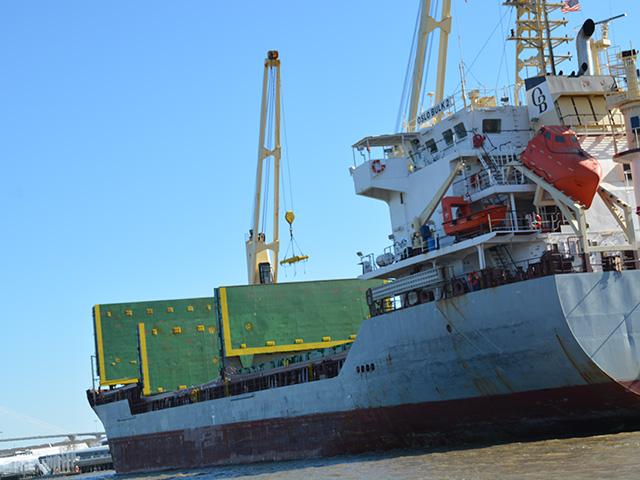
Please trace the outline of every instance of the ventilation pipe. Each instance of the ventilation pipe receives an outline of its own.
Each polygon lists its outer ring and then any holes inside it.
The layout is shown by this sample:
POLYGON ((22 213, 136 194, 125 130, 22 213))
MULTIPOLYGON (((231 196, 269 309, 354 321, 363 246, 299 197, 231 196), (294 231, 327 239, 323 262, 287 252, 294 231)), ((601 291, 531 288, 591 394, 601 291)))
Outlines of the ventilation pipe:
POLYGON ((590 41, 591 36, 595 33, 595 22, 591 19, 586 19, 576 38, 576 46, 578 62, 579 62, 578 76, 587 75, 595 75, 594 65, 590 41))

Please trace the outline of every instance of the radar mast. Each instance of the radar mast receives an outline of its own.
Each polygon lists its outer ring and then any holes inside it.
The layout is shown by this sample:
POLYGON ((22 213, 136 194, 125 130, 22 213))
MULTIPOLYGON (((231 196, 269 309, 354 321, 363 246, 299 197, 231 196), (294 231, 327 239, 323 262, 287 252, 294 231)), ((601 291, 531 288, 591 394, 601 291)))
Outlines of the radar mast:
POLYGON ((543 0, 508 0, 502 4, 516 9, 516 28, 512 30, 509 39, 516 42, 516 66, 515 70, 514 105, 520 105, 520 94, 523 87, 525 78, 531 76, 526 73, 528 69, 534 69, 536 75, 545 75, 549 69, 553 73, 557 65, 572 58, 570 54, 563 55, 554 53, 558 47, 571 41, 571 37, 554 35, 555 31, 560 27, 566 26, 568 22, 565 18, 557 20, 552 18, 554 13, 560 10, 565 4, 564 2, 554 2, 543 0))

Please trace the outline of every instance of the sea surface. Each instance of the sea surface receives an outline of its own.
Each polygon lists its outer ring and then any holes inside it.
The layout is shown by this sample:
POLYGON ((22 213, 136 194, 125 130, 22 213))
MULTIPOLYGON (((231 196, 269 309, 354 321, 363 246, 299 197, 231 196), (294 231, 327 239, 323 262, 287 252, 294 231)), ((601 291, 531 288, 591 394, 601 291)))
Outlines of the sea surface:
POLYGON ((457 480, 470 479, 605 479, 640 480, 640 432, 580 438, 558 439, 521 443, 516 443, 452 450, 425 451, 411 450, 395 451, 390 453, 339 457, 328 459, 270 463, 242 466, 168 472, 133 476, 117 475, 111 471, 73 477, 97 480, 139 479, 144 480, 191 480, 230 479, 262 480, 271 479, 285 480, 348 479, 453 479, 457 480))

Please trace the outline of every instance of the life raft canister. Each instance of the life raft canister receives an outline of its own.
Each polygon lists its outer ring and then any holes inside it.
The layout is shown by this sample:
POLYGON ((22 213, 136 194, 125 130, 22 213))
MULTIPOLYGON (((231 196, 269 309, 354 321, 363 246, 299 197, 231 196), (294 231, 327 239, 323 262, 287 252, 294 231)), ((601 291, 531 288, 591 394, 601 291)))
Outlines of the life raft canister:
POLYGON ((381 162, 381 160, 377 159, 372 161, 371 167, 372 171, 374 174, 378 174, 382 173, 385 169, 386 165, 381 162))
POLYGON ((473 147, 476 148, 482 148, 486 137, 484 135, 477 133, 475 133, 472 138, 473 147))

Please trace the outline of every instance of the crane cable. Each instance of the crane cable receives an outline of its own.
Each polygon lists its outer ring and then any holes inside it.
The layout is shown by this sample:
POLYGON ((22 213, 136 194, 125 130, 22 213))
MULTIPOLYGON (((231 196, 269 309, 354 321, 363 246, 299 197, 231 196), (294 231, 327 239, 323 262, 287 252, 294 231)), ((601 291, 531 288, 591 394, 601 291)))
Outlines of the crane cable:
POLYGON ((290 164, 287 132, 285 110, 282 82, 281 83, 281 112, 283 136, 283 143, 284 157, 286 166, 288 181, 285 178, 285 174, 284 169, 281 169, 281 178, 282 186, 281 188, 283 196, 283 201, 286 211, 293 211, 294 209, 293 199, 292 180, 290 164), (290 205, 287 200, 287 188, 288 186, 290 205))
POLYGON ((286 212, 285 219, 289 226, 289 244, 285 253, 283 260, 278 263, 283 266, 289 266, 308 260, 309 257, 303 253, 293 234, 293 223, 295 219, 291 171, 291 164, 289 156, 288 140, 285 111, 283 89, 281 83, 281 112, 283 136, 284 143, 283 145, 287 174, 287 178, 285 178, 284 169, 280 170, 282 184, 281 189, 286 212), (287 202, 287 186, 289 191, 289 197, 287 202))
MULTIPOLYGON (((396 130, 399 131, 405 126, 401 123, 404 121, 407 126, 411 120, 407 118, 411 93, 412 71, 415 66, 415 58, 420 28, 420 22, 422 10, 422 0, 418 0, 418 13, 416 17, 410 50, 406 68, 400 104, 396 124, 396 130)), ((430 34, 427 39, 427 58, 424 66, 423 81, 421 86, 420 109, 423 109, 427 82, 430 70, 431 61, 434 43, 434 36, 430 34)), ((429 14, 434 19, 439 8, 439 0, 436 0, 431 6, 429 14)))
MULTIPOLYGON (((266 148, 271 151, 275 147, 274 142, 274 126, 275 104, 275 69, 270 69, 269 72, 267 99, 267 117, 266 148)), ((262 210, 262 233, 266 233, 268 225, 266 221, 269 204, 269 195, 271 164, 271 155, 265 158, 264 175, 264 190, 262 210)))
POLYGON ((402 122, 407 112, 407 105, 409 101, 409 96, 408 92, 409 88, 411 72, 411 68, 414 62, 417 37, 418 36, 420 17, 421 17, 420 13, 422 6, 422 1, 418 0, 418 14, 415 21, 413 36, 406 68, 405 75, 398 114, 396 124, 396 131, 400 131, 403 127, 402 122))
MULTIPOLYGON (((428 42, 428 48, 427 59, 425 63, 425 73, 426 73, 423 77, 423 83, 421 87, 421 95, 419 113, 424 110, 424 102, 425 96, 427 89, 428 77, 430 72, 430 68, 435 35, 434 36, 432 32, 427 40, 428 42)), ((435 19, 439 6, 439 0, 436 0, 432 7, 431 16, 435 19)), ((429 104, 428 107, 432 107, 429 104)))

